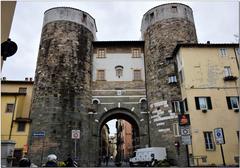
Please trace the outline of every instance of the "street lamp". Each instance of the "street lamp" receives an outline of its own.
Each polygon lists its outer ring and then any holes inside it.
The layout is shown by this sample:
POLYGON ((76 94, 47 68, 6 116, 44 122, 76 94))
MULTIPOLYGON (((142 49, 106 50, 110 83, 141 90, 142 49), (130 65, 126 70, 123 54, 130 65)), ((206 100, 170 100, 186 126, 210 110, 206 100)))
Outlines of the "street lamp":
POLYGON ((3 60, 4 62, 7 58, 8 57, 9 57, 15 54, 18 48, 17 44, 14 42, 10 40, 12 39, 8 38, 8 40, 2 43, 1 44, 1 53, 2 59, 1 68, 3 64, 3 60))

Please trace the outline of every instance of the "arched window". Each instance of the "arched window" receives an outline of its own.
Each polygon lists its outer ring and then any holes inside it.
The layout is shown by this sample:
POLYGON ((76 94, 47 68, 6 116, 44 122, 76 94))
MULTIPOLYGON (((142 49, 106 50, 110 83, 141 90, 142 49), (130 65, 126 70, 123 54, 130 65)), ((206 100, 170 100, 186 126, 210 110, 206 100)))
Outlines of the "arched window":
POLYGON ((92 100, 93 108, 97 113, 98 109, 98 105, 100 104, 100 100, 98 99, 94 99, 92 100))
POLYGON ((123 66, 121 66, 119 65, 115 67, 116 73, 116 75, 119 79, 122 75, 123 77, 123 66))
POLYGON ((147 105, 147 100, 145 98, 141 98, 139 102, 140 102, 140 107, 141 111, 146 111, 147 109, 148 103, 147 105))

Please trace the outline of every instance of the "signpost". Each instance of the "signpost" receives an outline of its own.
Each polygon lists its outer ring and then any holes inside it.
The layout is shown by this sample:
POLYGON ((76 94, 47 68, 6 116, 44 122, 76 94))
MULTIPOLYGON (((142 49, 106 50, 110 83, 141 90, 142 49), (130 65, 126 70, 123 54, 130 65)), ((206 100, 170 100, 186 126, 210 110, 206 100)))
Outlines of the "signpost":
POLYGON ((80 139, 80 130, 72 130, 72 139, 76 140, 75 141, 75 160, 76 158, 76 147, 77 149, 76 145, 77 139, 80 139))
POLYGON ((44 147, 44 143, 45 131, 34 131, 36 132, 32 132, 34 133, 32 134, 34 137, 43 138, 42 140, 43 144, 42 142, 42 147, 41 160, 41 166, 42 164, 43 159, 44 147))
POLYGON ((189 160, 189 156, 188 145, 192 144, 191 143, 191 139, 190 126, 190 118, 189 114, 179 114, 178 117, 179 127, 180 125, 181 139, 183 144, 186 145, 186 149, 187 157, 188 166, 190 165, 189 160))
POLYGON ((223 151, 222 144, 225 144, 225 140, 224 135, 223 128, 216 128, 214 129, 215 141, 216 139, 216 144, 219 144, 220 145, 221 153, 224 167, 225 165, 226 167, 224 155, 223 151))

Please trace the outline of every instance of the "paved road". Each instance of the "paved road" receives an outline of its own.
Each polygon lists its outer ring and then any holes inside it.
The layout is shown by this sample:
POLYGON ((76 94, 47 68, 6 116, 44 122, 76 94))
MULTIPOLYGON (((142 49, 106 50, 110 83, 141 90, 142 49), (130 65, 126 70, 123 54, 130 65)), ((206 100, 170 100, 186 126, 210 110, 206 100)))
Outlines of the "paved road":
MULTIPOLYGON (((106 165, 106 163, 102 163, 101 166, 102 167, 116 167, 118 166, 116 166, 114 161, 109 161, 107 166, 106 165)), ((122 163, 120 167, 129 167, 129 163, 127 162, 120 162, 122 163)))

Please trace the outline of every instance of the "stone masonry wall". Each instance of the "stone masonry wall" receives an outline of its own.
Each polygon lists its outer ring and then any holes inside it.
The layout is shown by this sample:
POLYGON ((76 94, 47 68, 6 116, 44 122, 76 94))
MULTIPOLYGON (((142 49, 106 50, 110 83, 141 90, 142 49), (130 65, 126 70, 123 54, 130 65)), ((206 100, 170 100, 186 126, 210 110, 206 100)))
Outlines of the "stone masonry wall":
POLYGON ((168 18, 170 19, 161 20, 150 26, 148 28, 144 33, 145 47, 145 57, 146 79, 147 99, 149 103, 150 117, 150 124, 151 146, 159 146, 167 148, 168 158, 174 164, 180 166, 187 166, 187 158, 185 146, 180 145, 180 153, 178 154, 174 145, 175 140, 180 142, 179 138, 174 137, 173 132, 173 124, 178 122, 176 113, 172 113, 172 109, 171 100, 181 100, 181 94, 180 90, 179 83, 175 84, 168 84, 168 76, 174 74, 177 76, 176 66, 173 60, 165 59, 170 57, 178 41, 187 42, 197 42, 197 38, 194 24, 191 22, 183 18, 168 18))
POLYGON ((46 163, 46 159, 47 155, 53 153, 57 155, 59 160, 65 160, 68 154, 74 155, 74 140, 71 139, 71 129, 81 129, 81 139, 77 141, 77 158, 82 165, 79 166, 86 166, 90 159, 86 153, 88 153, 89 135, 88 129, 86 129, 89 124, 88 119, 88 111, 91 107, 91 80, 92 42, 94 38, 92 33, 88 29, 81 25, 73 22, 65 21, 55 21, 47 24, 43 27, 40 45, 35 78, 31 115, 32 123, 29 136, 30 146, 30 157, 34 163, 40 165, 43 155, 43 159, 42 163, 46 163), (32 136, 36 131, 45 131, 45 137, 41 138, 32 136))

